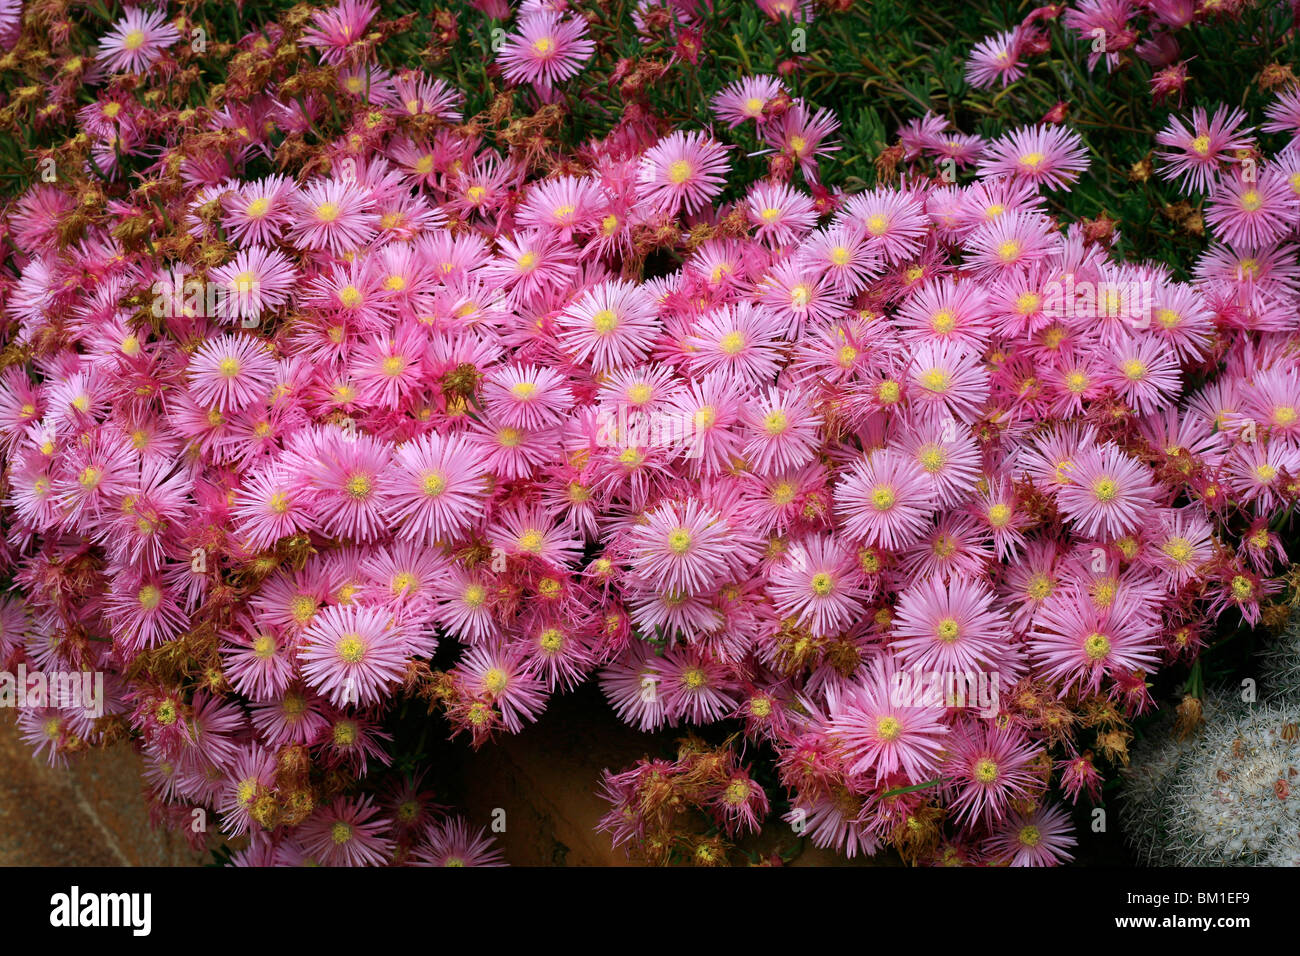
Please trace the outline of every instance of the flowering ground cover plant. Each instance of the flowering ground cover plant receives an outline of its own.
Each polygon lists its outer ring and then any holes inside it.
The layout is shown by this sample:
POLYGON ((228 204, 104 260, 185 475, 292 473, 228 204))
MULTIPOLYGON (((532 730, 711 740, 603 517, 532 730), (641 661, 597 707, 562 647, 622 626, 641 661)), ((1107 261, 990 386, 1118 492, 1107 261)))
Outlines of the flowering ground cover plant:
POLYGON ((1183 203, 1168 232, 1079 206, 1115 179, 1090 73, 1130 70, 1157 46, 1167 73, 1185 39, 1231 23, 1270 54, 1295 45, 1288 4, 1089 3, 1041 9, 959 52, 981 131, 894 80, 893 54, 860 60, 910 100, 895 143, 876 142, 883 117, 836 93, 854 82, 855 9, 774 2, 403 6, 346 0, 337 5, 231 7, 30 3, 0 6, 6 191, 0 432, 5 484, 0 668, 103 676, 94 707, 52 693, 18 707, 22 736, 51 763, 126 738, 143 752, 156 821, 204 841, 208 813, 237 865, 490 865, 505 862, 487 830, 438 802, 439 768, 420 748, 430 732, 477 749, 535 723, 553 697, 595 683, 618 719, 639 732, 678 728, 680 747, 592 779, 610 806, 599 828, 650 863, 737 863, 747 839, 769 827, 852 857, 892 850, 910 862, 1049 865, 1071 861, 1105 778, 1126 761, 1134 721, 1181 688, 1191 715, 1218 646, 1240 629, 1281 620, 1296 597, 1284 538, 1300 488, 1300 245, 1300 113, 1293 79, 1276 71, 1258 116, 1226 101, 1180 108, 1178 76, 1163 74, 1134 179, 1183 203), (1050 58, 1049 29, 1083 42, 1076 82, 1097 126, 997 109, 1001 95, 1033 108, 1035 57, 1050 58))

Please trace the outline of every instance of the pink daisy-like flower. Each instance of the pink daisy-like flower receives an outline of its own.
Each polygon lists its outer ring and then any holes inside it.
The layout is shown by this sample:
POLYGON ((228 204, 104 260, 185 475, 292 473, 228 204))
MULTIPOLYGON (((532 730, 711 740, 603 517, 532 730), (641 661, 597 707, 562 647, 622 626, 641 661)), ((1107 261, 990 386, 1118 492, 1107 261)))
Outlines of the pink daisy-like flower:
POLYGON ((1235 175, 1221 175, 1212 190, 1205 211, 1205 217, 1219 239, 1235 247, 1260 247, 1280 239, 1295 228, 1300 202, 1286 177, 1273 167, 1267 167, 1248 179, 1235 175))
POLYGON ((1120 342, 1114 349, 1109 373, 1100 380, 1112 387, 1121 398, 1140 413, 1147 414, 1169 406, 1174 402, 1181 388, 1181 382, 1177 363, 1163 342, 1153 337, 1120 342))
POLYGON ((654 302, 648 291, 642 286, 610 279, 587 290, 561 314, 557 321, 559 339, 577 361, 590 361, 593 371, 602 372, 643 361, 648 355, 654 338, 660 327, 654 302))
POLYGON ((747 407, 744 418, 744 434, 748 437, 742 454, 757 473, 764 474, 796 468, 811 461, 822 441, 820 417, 813 411, 807 395, 796 389, 783 390, 772 388, 747 407))
POLYGON ((318 494, 316 512, 323 532, 332 536, 349 537, 362 541, 375 540, 386 528, 383 515, 387 503, 383 479, 391 459, 391 448, 368 435, 330 428, 307 438, 315 444, 302 467, 307 486, 318 494))
POLYGON ((555 369, 541 366, 512 364, 496 369, 487 375, 483 389, 484 405, 494 421, 511 427, 537 429, 558 423, 570 408, 572 399, 571 391, 565 383, 565 376, 555 369))
POLYGON ((855 775, 873 771, 878 779, 900 772, 912 784, 932 778, 939 765, 949 731, 943 722, 944 708, 917 705, 905 694, 900 694, 899 673, 878 661, 860 682, 849 685, 842 690, 828 689, 826 734, 845 756, 849 773, 855 775))
POLYGON ((812 184, 818 181, 817 157, 837 151, 842 147, 826 140, 839 129, 840 124, 832 112, 826 109, 812 110, 803 100, 799 99, 776 119, 763 125, 762 130, 766 142, 796 163, 807 180, 812 184))
POLYGON ((835 538, 828 536, 811 536, 791 546, 784 558, 770 573, 767 589, 780 614, 793 616, 816 636, 831 636, 860 618, 867 593, 860 585, 856 555, 835 538))
POLYGON ((817 222, 817 211, 811 198, 786 184, 762 182, 752 187, 747 198, 747 211, 750 222, 756 227, 755 237, 777 246, 788 245, 803 237, 817 222))
POLYGON ((987 303, 987 294, 983 287, 973 282, 957 282, 945 277, 924 284, 911 295, 897 313, 897 318, 903 329, 902 336, 907 340, 960 341, 977 348, 982 347, 991 336, 990 315, 987 303))
POLYGON ((222 412, 237 411, 269 395, 276 373, 276 363, 263 340, 256 337, 243 335, 227 335, 204 343, 191 358, 187 370, 191 393, 196 401, 222 412))
POLYGON ((987 37, 975 45, 968 58, 965 67, 966 81, 975 87, 982 89, 992 87, 999 79, 1003 87, 1023 76, 1026 70, 1021 57, 1022 31, 1018 28, 987 37))
POLYGON ((1023 270, 1047 259, 1059 246, 1060 238, 1054 222, 1044 215, 1027 210, 1006 213, 974 230, 966 242, 967 261, 979 277, 985 279, 998 279, 1023 270))
POLYGON ((712 101, 712 107, 717 118, 733 128, 751 119, 760 124, 765 120, 764 111, 784 89, 780 81, 775 77, 767 75, 745 76, 729 84, 716 94, 712 101))
POLYGON ((535 560, 558 567, 575 564, 581 554, 583 541, 573 536, 574 530, 543 508, 518 505, 500 516, 488 529, 488 538, 507 554, 535 560))
POLYGON ((1203 107, 1194 107, 1189 124, 1176 117, 1171 117, 1168 126, 1156 135, 1156 142, 1168 149, 1155 153, 1164 163, 1159 170, 1161 177, 1167 179, 1181 179, 1189 189, 1201 192, 1209 190, 1223 163, 1232 159, 1235 152, 1249 148, 1253 142, 1249 127, 1241 128, 1247 116, 1240 108, 1219 106, 1211 117, 1203 107))
POLYGON ((463 817, 455 817, 430 823, 422 840, 413 852, 412 861, 414 866, 441 867, 501 867, 506 865, 499 849, 494 846, 492 838, 483 827, 475 831, 463 817))
POLYGON ((286 256, 278 251, 255 245, 237 253, 233 261, 211 271, 210 276, 227 294, 218 302, 222 306, 221 315, 228 320, 259 320, 266 309, 277 307, 288 301, 298 279, 296 271, 286 256))
POLYGON ((997 669, 1003 657, 1003 650, 1011 641, 1011 630, 1006 614, 994 606, 994 595, 976 580, 953 577, 945 583, 933 578, 917 581, 900 595, 893 627, 894 643, 901 666, 953 673, 963 673, 997 669))
POLYGON ((721 719, 734 710, 739 702, 736 683, 732 676, 732 669, 719 661, 712 659, 693 647, 679 647, 670 651, 664 656, 662 668, 662 683, 658 688, 663 700, 664 711, 673 725, 683 718, 694 724, 707 724, 721 719))
POLYGON ((902 548, 919 539, 935 509, 935 492, 929 479, 917 464, 894 451, 884 450, 855 462, 835 492, 835 509, 845 533, 856 540, 890 549, 902 548))
POLYGON ((820 271, 822 276, 837 292, 848 295, 856 294, 881 271, 881 263, 870 250, 867 236, 856 223, 841 222, 815 234, 799 246, 799 255, 804 263, 820 271))
POLYGON ((952 796, 951 805, 956 821, 972 823, 978 820, 987 823, 1005 818, 1012 801, 1026 798, 1041 790, 1043 784, 1033 768, 1040 749, 1014 725, 1003 727, 985 721, 965 721, 949 736, 945 745, 948 753, 944 766, 945 787, 952 796))
POLYGON ((223 641, 220 651, 224 672, 236 690, 255 701, 268 701, 284 694, 295 673, 294 651, 296 643, 271 629, 259 629, 245 619, 238 630, 223 634, 223 641))
POLYGON ((1133 597, 1117 597, 1108 608, 1099 608, 1086 591, 1076 586, 1058 588, 1038 609, 1029 639, 1029 651, 1036 663, 1037 673, 1044 679, 1060 683, 1062 694, 1077 686, 1082 690, 1096 692, 1105 676, 1121 673, 1143 672, 1155 667, 1159 660, 1159 635, 1156 619, 1133 597))
POLYGON ((507 37, 498 54, 505 78, 512 83, 528 82, 542 88, 550 88, 556 83, 576 75, 595 50, 595 44, 587 36, 586 22, 580 17, 566 19, 548 9, 521 16, 518 33, 507 37))
POLYGON ((1076 455, 1066 468, 1068 483, 1057 489, 1057 503, 1067 520, 1084 535, 1112 540, 1134 531, 1147 519, 1155 505, 1155 489, 1149 469, 1140 462, 1126 455, 1115 445, 1107 443, 1086 448, 1076 455))
POLYGON ((526 723, 534 721, 545 708, 547 700, 545 684, 529 671, 522 647, 510 645, 470 647, 455 669, 465 692, 475 700, 485 700, 499 709, 504 726, 512 733, 518 733, 526 723))
POLYGON ((685 340, 689 347, 688 358, 693 372, 698 375, 706 374, 722 369, 754 385, 771 382, 775 377, 778 367, 781 321, 772 313, 745 300, 710 312, 695 319, 693 331, 685 340))
POLYGON ((245 547, 255 550, 270 548, 278 539, 316 528, 313 508, 314 494, 281 467, 273 466, 258 471, 248 476, 235 496, 231 512, 237 532, 245 547))
POLYGON ((1059 805, 1037 808, 1029 814, 1013 813, 999 823, 982 848, 989 861, 1027 867, 1056 866, 1074 859, 1068 850, 1077 844, 1069 814, 1059 805))
POLYGON ((693 497, 683 502, 666 502, 648 513, 644 524, 637 525, 629 532, 632 570, 651 588, 690 594, 705 592, 720 582, 729 569, 729 550, 735 546, 731 532, 718 513, 693 497))
POLYGON ((350 47, 364 36, 366 29, 378 11, 378 6, 371 0, 341 0, 336 6, 325 9, 317 9, 312 12, 312 25, 305 30, 300 41, 304 45, 319 49, 322 63, 334 65, 344 62, 347 58, 350 47))
POLYGON ((1300 141, 1300 87, 1293 86, 1277 91, 1275 100, 1265 109, 1266 121, 1261 127, 1264 132, 1283 133, 1291 136, 1291 146, 1300 141))
POLYGON ((357 797, 337 797, 329 807, 320 807, 297 829, 297 837, 306 853, 319 864, 327 866, 382 866, 388 863, 394 848, 393 842, 386 836, 392 822, 383 818, 369 795, 357 797))
POLYGON ((1088 165, 1087 152, 1078 133, 1064 126, 1039 125, 1018 128, 989 143, 978 166, 980 176, 995 176, 1006 175, 1038 185, 1062 188, 1076 181, 1088 165))
POLYGON ((977 419, 990 393, 989 376, 977 354, 959 342, 928 342, 917 349, 909 370, 909 381, 914 384, 913 397, 922 407, 930 409, 940 418, 946 415, 960 422, 969 424, 977 419))
POLYGON ((304 634, 300 652, 303 679, 336 706, 370 706, 386 700, 386 689, 401 681, 409 655, 408 636, 404 628, 393 621, 389 612, 382 608, 350 604, 326 607, 318 613, 304 634))
POLYGON ((387 516, 393 521, 396 535, 405 539, 425 543, 450 539, 467 528, 474 519, 482 514, 483 480, 486 472, 477 449, 462 436, 427 433, 399 446, 394 453, 394 466, 383 478, 387 502, 387 516))
POLYGON ((1196 508, 1162 510, 1159 517, 1159 531, 1153 541, 1154 547, 1146 561, 1169 576, 1171 585, 1176 588, 1195 578, 1214 555, 1213 529, 1196 508))
POLYGON ((289 224, 292 214, 290 200, 294 192, 293 180, 286 176, 275 174, 256 181, 242 184, 235 190, 222 196, 222 204, 224 213, 222 222, 234 240, 242 244, 270 245, 279 239, 284 228, 289 224))
POLYGON ((181 38, 175 27, 168 23, 163 12, 130 6, 125 12, 122 20, 115 24, 112 30, 99 41, 99 49, 95 59, 111 72, 145 73, 161 56, 163 51, 177 42, 181 38))
POLYGON ((915 195, 894 189, 878 188, 870 192, 857 194, 848 199, 836 221, 852 223, 866 235, 868 250, 879 255, 888 263, 897 263, 918 252, 928 223, 921 200, 915 195))
POLYGON ((640 199, 651 212, 658 215, 675 216, 681 209, 690 214, 704 206, 720 193, 729 169, 726 147, 700 132, 685 132, 678 130, 665 137, 644 153, 640 161, 638 176, 640 199))
POLYGON ((296 244, 314 251, 327 250, 337 256, 355 249, 370 239, 377 232, 379 217, 373 211, 374 202, 367 189, 348 178, 316 179, 293 196, 293 217, 291 235, 296 244))

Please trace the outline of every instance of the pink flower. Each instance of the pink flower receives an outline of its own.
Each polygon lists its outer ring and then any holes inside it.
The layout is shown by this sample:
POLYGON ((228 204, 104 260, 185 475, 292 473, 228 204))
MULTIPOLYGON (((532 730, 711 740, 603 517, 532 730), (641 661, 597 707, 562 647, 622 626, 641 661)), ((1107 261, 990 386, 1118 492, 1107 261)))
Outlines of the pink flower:
POLYGON ((164 12, 131 6, 111 31, 100 40, 96 59, 111 72, 145 73, 162 55, 163 51, 177 42, 181 37, 176 28, 167 22, 164 12))
POLYGON ((1084 449, 1067 467, 1068 483, 1057 490, 1057 501, 1066 518, 1085 535, 1114 539, 1135 530, 1147 519, 1155 505, 1155 492, 1148 469, 1139 462, 1127 456, 1115 445, 1108 443, 1084 449))
POLYGON ((1035 127, 1024 127, 1016 129, 989 144, 978 166, 981 176, 1006 175, 1039 185, 1062 188, 1074 182, 1087 167, 1086 151, 1078 134, 1072 130, 1060 126, 1040 125, 1035 127))
POLYGON ((939 765, 949 730, 942 721, 943 708, 915 706, 898 692, 897 672, 877 663, 862 681, 849 686, 842 693, 828 692, 826 733, 842 750, 848 763, 848 772, 855 775, 873 772, 878 779, 898 772, 910 783, 920 783, 932 777, 939 765))
POLYGON ((974 46, 966 63, 965 72, 967 82, 978 88, 989 88, 1000 80, 1003 87, 1024 76, 1025 68, 1021 58, 1022 31, 1018 28, 985 38, 974 46))
POLYGON ((1007 862, 1013 866, 1054 866, 1069 862, 1074 858, 1068 851, 1078 843, 1073 834, 1073 824, 1064 809, 1057 805, 1040 807, 1028 814, 1014 813, 1001 822, 983 847, 990 860, 1000 863, 1007 862))
POLYGON ((918 465, 895 452, 886 450, 877 452, 856 462, 836 491, 835 507, 845 533, 857 540, 891 549, 904 547, 919 538, 935 508, 934 491, 925 474, 918 465))
POLYGON ((860 586, 856 558, 842 543, 830 537, 812 536, 791 546, 784 559, 769 575, 768 589, 780 613, 793 616, 816 636, 830 636, 847 627, 861 614, 867 592, 860 586))
POLYGON ((595 45, 587 36, 586 23, 579 17, 565 19, 550 10, 522 15, 519 24, 519 33, 507 37, 498 54, 506 79, 513 83, 528 82, 542 88, 549 88, 560 81, 576 75, 595 50, 595 45))
POLYGON ((304 852, 314 858, 317 863, 327 866, 382 866, 388 862, 393 850, 393 842, 384 835, 391 824, 381 817, 370 796, 366 795, 357 798, 338 797, 327 807, 320 807, 304 822, 299 832, 304 852))
POLYGON ((401 627, 395 625, 387 610, 356 605, 328 606, 318 614, 305 632, 299 652, 303 678, 336 706, 369 706, 384 700, 387 689, 401 680, 409 653, 407 632, 401 627))
POLYGON ((640 200, 649 212, 658 215, 675 216, 681 209, 688 213, 696 212, 719 194, 729 168, 726 156, 726 147, 698 132, 686 133, 675 131, 662 139, 642 155, 638 179, 640 200))

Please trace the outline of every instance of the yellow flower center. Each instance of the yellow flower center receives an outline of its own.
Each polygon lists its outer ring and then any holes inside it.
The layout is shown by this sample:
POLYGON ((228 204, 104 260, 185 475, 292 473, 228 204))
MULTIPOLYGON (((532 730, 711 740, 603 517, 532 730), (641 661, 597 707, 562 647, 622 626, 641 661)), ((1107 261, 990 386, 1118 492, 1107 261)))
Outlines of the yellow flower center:
POLYGON ((744 336, 740 331, 732 331, 723 335, 719 341, 719 347, 722 352, 729 355, 736 355, 745 348, 746 341, 744 336))
POLYGON ((936 368, 927 371, 921 375, 919 381, 922 387, 928 391, 939 393, 946 392, 951 386, 951 374, 942 369, 936 368))
POLYGON ((1089 660, 1096 662, 1103 660, 1109 655, 1111 647, 1110 639, 1105 635, 1094 631, 1084 641, 1084 651, 1089 660))
POLYGON ((157 587, 153 585, 146 585, 139 590, 138 597, 140 605, 144 610, 149 611, 155 610, 160 604, 162 599, 162 591, 157 587))
POLYGON ((1119 489, 1117 482, 1107 476, 1096 480, 1093 484, 1093 491, 1098 501, 1103 502, 1108 502, 1113 500, 1117 496, 1119 489))
POLYGON ((1192 545, 1186 538, 1178 537, 1172 537, 1162 545, 1163 552, 1176 562, 1181 564, 1189 561, 1194 553, 1192 545))
POLYGON ((373 483, 370 477, 363 473, 357 473, 350 476, 345 483, 345 491, 353 500, 363 500, 369 497, 373 489, 373 483))
POLYGON ((343 636, 336 645, 336 649, 339 659, 346 663, 353 664, 360 663, 365 657, 365 645, 358 634, 350 633, 343 636))
POLYGON ((1041 601, 1046 599, 1053 591, 1053 586, 1051 580, 1044 574, 1038 573, 1032 575, 1026 588, 1026 594, 1032 599, 1036 601, 1041 601))

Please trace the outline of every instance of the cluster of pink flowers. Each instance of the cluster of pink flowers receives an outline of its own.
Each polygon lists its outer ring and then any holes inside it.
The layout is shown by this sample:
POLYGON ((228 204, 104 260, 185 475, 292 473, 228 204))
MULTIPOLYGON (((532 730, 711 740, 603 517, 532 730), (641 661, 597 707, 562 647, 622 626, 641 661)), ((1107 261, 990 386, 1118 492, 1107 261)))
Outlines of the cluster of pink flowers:
MULTIPOLYGON (((535 722, 552 696, 594 678, 622 720, 641 730, 733 720, 775 748, 796 821, 817 845, 870 854, 929 812, 945 815, 945 857, 1033 865, 1068 860, 1073 828, 1049 790, 1096 794, 1098 772, 1054 715, 1062 708, 1133 714, 1151 706, 1146 677, 1164 661, 1193 656, 1214 614, 1233 607, 1253 623, 1285 557, 1268 521, 1296 499, 1300 460, 1296 154, 1261 162, 1248 183, 1228 152, 1250 142, 1237 115, 1196 116, 1161 135, 1171 172, 1215 191, 1207 217, 1219 240, 1181 283, 1162 265, 1118 262, 1084 226, 1054 221, 1045 198, 1086 173, 1087 148, 1068 128, 1024 127, 986 144, 929 115, 903 132, 910 154, 953 158, 976 173, 967 185, 919 175, 850 196, 819 186, 818 166, 833 157, 836 120, 761 75, 716 92, 719 126, 753 125, 792 174, 739 184, 722 134, 631 125, 577 151, 569 171, 540 179, 459 126, 459 94, 431 77, 352 62, 374 7, 346 0, 317 16, 305 39, 372 115, 426 113, 442 122, 427 140, 396 133, 332 144, 326 174, 243 176, 277 124, 303 129, 323 103, 276 93, 202 121, 241 130, 247 145, 231 164, 186 160, 185 233, 229 255, 192 269, 117 239, 113 228, 140 210, 119 206, 65 248, 58 229, 77 201, 53 183, 32 185, 8 219, 19 254, 2 292, 10 342, 33 356, 0 374, 0 433, 7 483, 5 560, 24 596, 0 609, 0 663, 107 673, 105 713, 126 723, 142 748, 161 815, 185 829, 194 806, 213 809, 225 834, 250 838, 239 863, 496 863, 483 834, 442 812, 415 781, 291 812, 308 770, 359 780, 390 762, 383 721, 391 703, 421 688, 475 745, 535 722), (920 684, 952 676, 993 691, 988 700, 921 699, 920 684), (211 638, 216 655, 168 681, 168 650, 211 638), (661 275, 644 275, 647 249, 668 235, 681 257, 661 275)), ((533 9, 499 53, 508 77, 549 89, 570 74, 586 49, 581 29, 533 9)), ((22 734, 53 761, 99 739, 107 726, 68 706, 24 709, 22 734)), ((101 45, 111 69, 143 71, 174 36, 134 9, 101 45)), ((136 102, 103 95, 80 119, 107 159, 133 149, 136 102)), ((742 810, 769 805, 746 785, 742 810)))
POLYGON ((1084 56, 1089 72, 1103 64, 1107 73, 1119 70, 1130 51, 1151 68, 1150 91, 1156 105, 1171 99, 1182 107, 1189 76, 1189 64, 1197 57, 1185 55, 1178 34, 1188 28, 1222 29, 1222 22, 1236 20, 1252 5, 1235 0, 1199 3, 1195 0, 1073 0, 1033 8, 1016 27, 987 37, 973 46, 965 65, 965 80, 977 89, 1002 88, 1025 77, 1033 60, 1051 53, 1050 24, 1059 19, 1069 42, 1084 56))

